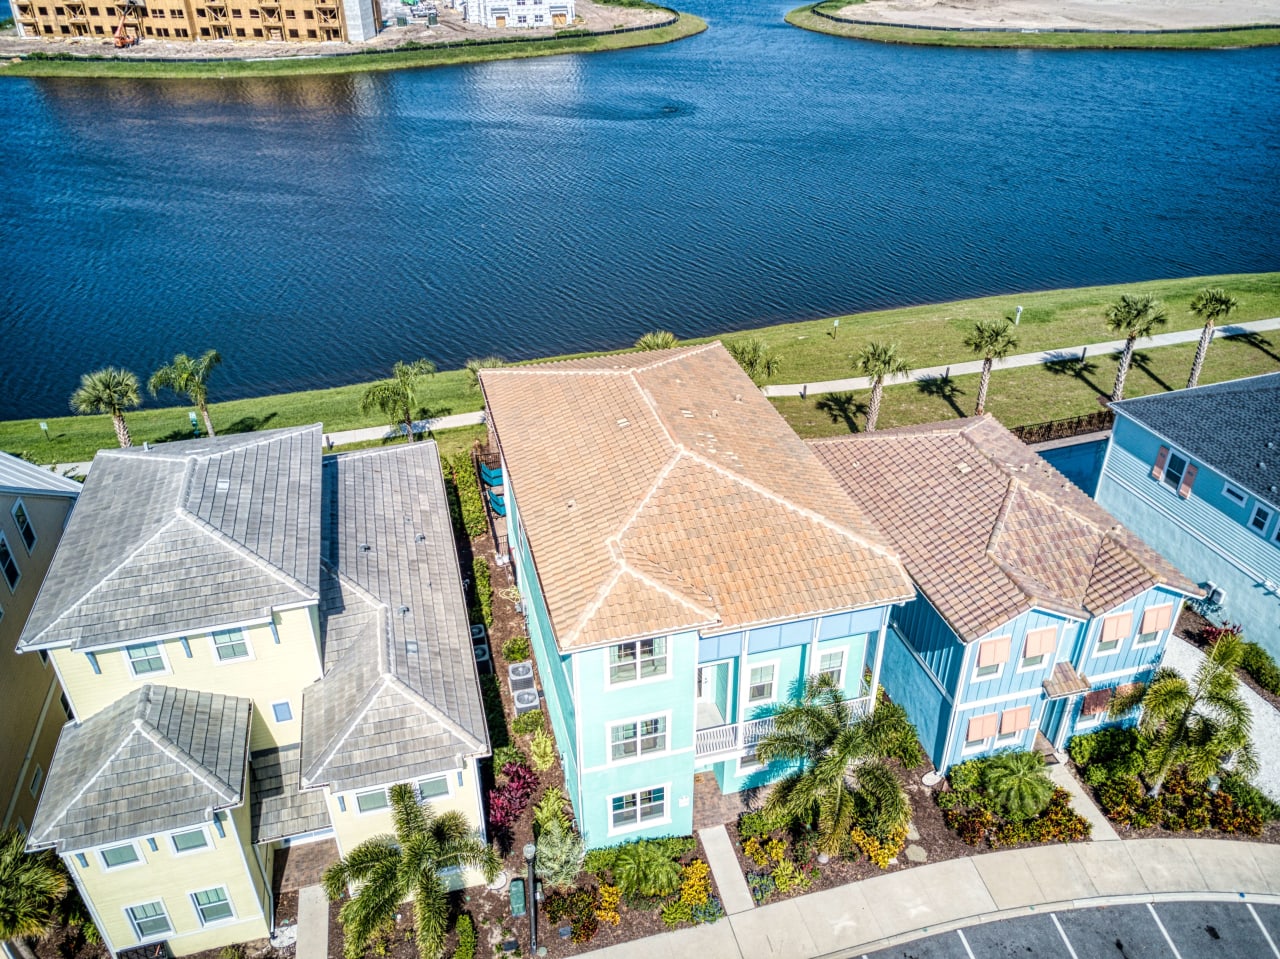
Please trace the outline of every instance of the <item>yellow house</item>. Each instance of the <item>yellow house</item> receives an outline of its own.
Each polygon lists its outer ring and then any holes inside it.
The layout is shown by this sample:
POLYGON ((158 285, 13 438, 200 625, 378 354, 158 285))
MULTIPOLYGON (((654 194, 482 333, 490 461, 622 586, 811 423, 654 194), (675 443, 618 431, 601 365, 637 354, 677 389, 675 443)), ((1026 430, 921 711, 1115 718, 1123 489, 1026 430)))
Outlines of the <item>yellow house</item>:
POLYGON ((0 452, 0 703, 4 704, 6 735, 0 738, 0 830, 14 827, 26 832, 31 822, 49 769, 59 730, 68 717, 55 672, 47 657, 16 657, 15 647, 48 569, 67 519, 81 489, 79 483, 0 452))
POLYGON ((386 790, 407 781, 437 810, 460 809, 484 835, 476 763, 490 752, 461 580, 436 446, 429 443, 322 458, 322 427, 313 426, 99 453, 19 647, 47 654, 63 683, 75 720, 61 735, 46 790, 29 835, 28 849, 54 847, 66 862, 112 952, 164 941, 176 956, 267 936, 273 928, 274 853, 283 846, 330 839, 342 855, 367 837, 392 831, 386 790))

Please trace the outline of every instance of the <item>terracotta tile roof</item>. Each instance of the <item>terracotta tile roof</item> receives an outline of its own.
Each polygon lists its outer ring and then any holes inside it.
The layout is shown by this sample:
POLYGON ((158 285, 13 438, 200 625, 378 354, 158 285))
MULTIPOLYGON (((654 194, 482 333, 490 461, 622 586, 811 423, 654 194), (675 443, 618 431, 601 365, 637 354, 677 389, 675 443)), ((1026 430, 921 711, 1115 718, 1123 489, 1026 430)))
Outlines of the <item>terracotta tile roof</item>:
POLYGON ((1174 568, 992 418, 988 416, 812 442, 811 446, 856 501, 870 513, 901 553, 910 575, 963 641, 974 640, 1034 606, 1084 618, 1100 614, 1158 584, 1195 596, 1201 592, 1174 568))
POLYGON ((811 614, 904 600, 914 594, 902 565, 881 536, 721 346, 711 345, 482 371, 481 377, 491 424, 500 445, 559 644, 567 650, 691 628, 732 629, 811 614))

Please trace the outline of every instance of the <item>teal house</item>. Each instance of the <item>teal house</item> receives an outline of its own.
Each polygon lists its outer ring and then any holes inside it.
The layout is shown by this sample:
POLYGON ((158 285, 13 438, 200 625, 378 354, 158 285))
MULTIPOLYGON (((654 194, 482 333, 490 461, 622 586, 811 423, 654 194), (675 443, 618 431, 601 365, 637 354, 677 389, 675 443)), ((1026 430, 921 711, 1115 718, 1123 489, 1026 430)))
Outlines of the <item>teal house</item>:
POLYGON ((918 587, 912 601, 891 610, 882 667, 886 692, 907 709, 935 766, 942 772, 955 763, 1006 748, 1061 750, 1072 735, 1109 723, 1134 721, 1133 715, 1111 719, 1107 709, 1118 688, 1147 680, 1161 659, 1185 597, 1199 593, 1192 583, 990 416, 816 441, 810 445, 850 495, 878 522, 918 587))
POLYGON ((491 445, 501 459, 491 502, 501 511, 544 696, 580 829, 592 848, 643 837, 692 832, 695 784, 720 796, 765 784, 782 772, 757 763, 754 749, 780 704, 797 695, 807 677, 828 673, 864 711, 882 669, 893 608, 916 594, 894 550, 719 344, 482 371, 491 445))
POLYGON ((1207 613, 1219 621, 1240 623, 1247 637, 1280 658, 1280 372, 1113 403, 1115 419, 1096 494, 1097 501, 1160 552, 1207 593, 1207 613))

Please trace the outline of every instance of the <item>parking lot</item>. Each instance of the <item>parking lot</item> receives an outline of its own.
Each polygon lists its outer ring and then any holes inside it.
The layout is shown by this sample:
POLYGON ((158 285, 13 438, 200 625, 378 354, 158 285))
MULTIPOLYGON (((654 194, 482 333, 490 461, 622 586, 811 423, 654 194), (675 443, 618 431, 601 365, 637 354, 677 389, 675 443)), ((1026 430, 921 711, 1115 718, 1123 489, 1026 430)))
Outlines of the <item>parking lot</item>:
POLYGON ((1166 902, 1158 904, 1120 905, 1054 912, 973 926, 868 954, 864 959, 987 959, 1035 956, 1068 959, 1262 959, 1280 959, 1280 906, 1232 902, 1166 902))

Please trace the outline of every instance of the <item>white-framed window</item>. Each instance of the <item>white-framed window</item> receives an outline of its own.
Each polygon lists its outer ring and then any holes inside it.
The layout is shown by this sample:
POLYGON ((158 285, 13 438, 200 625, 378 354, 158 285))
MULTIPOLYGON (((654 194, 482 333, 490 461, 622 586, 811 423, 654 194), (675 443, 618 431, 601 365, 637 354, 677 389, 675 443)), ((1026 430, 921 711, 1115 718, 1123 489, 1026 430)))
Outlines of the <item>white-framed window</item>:
POLYGON ((227 629, 212 632, 212 639, 215 657, 218 662, 229 662, 251 658, 251 652, 246 631, 241 628, 227 629))
POLYGON ((818 676, 830 676, 837 687, 843 687, 846 650, 844 648, 820 653, 818 667, 818 676))
POLYGON ((966 730, 965 737, 962 747, 962 754, 970 754, 989 749, 998 730, 999 720, 999 714, 994 713, 970 717, 966 730))
POLYGON ((140 677, 152 674, 168 672, 169 668, 159 643, 144 643, 126 647, 125 650, 131 672, 134 677, 140 677))
POLYGON ((1000 747, 1005 747, 1017 745, 1022 743, 1030 726, 1031 706, 1025 705, 1001 711, 999 725, 995 737, 995 746, 1000 747))
POLYGON ((290 722, 293 718, 293 716, 290 702, 286 701, 273 703, 271 706, 274 718, 277 723, 290 722))
POLYGON ((1019 673, 1042 668, 1057 647, 1057 627, 1051 626, 1028 631, 1025 638, 1022 654, 1018 668, 1019 673))
POLYGON ((667 642, 665 636, 620 644, 609 648, 609 685, 616 685, 650 679, 665 677, 668 672, 667 642))
POLYGON ((151 902, 129 907, 125 909, 138 941, 146 941, 160 938, 174 932, 162 901, 151 902))
POLYGON ((143 861, 135 843, 131 842, 99 849, 99 857, 104 871, 122 868, 138 864, 143 861))
POLYGON ((356 794, 356 801, 357 809, 362 814, 380 811, 389 807, 389 798, 386 788, 356 794))
POLYGON ((1138 633, 1134 641, 1135 647, 1149 646, 1157 642, 1162 634, 1171 624, 1173 607, 1171 603, 1149 608, 1144 611, 1138 633))
POLYGON ((1002 636, 979 642, 972 681, 976 682, 1000 678, 1003 673, 1004 668, 1010 657, 1011 643, 1011 636, 1002 636))
POLYGON ((666 715, 609 725, 610 762, 618 762, 636 758, 648 754, 665 752, 667 748, 668 721, 666 715))
POLYGON ((1076 730, 1087 729, 1098 725, 1106 712, 1097 712, 1086 714, 1082 711, 1077 719, 1075 726, 1076 730))
POLYGON ((610 798, 610 832, 623 831, 660 823, 667 821, 667 786, 659 786, 648 789, 625 793, 610 798))
POLYGON ((1259 535, 1264 535, 1272 517, 1272 510, 1260 503, 1255 505, 1248 524, 1251 530, 1259 535))
POLYGON ((15 558, 4 535, 0 532, 0 573, 6 581, 11 592, 15 592, 21 577, 20 571, 15 558))
POLYGON ((170 842, 174 855, 182 855, 208 848, 211 844, 205 827, 200 827, 195 829, 170 834, 170 842))
POLYGON ((752 753, 738 758, 737 763, 737 773, 739 777, 751 775, 766 767, 766 764, 761 761, 756 753, 752 753))
POLYGON ((1165 485, 1176 491, 1181 484, 1189 461, 1186 457, 1176 451, 1170 450, 1164 468, 1162 479, 1165 485))
POLYGON ((32 552, 37 541, 37 537, 21 498, 15 502, 11 512, 12 517, 28 554, 32 552))
POLYGON ((1103 619, 1094 651, 1094 656, 1101 656, 1112 655, 1118 652, 1124 640, 1130 636, 1133 626, 1133 612, 1124 612, 1103 619))
POLYGON ((1247 498, 1247 494, 1229 483, 1225 483, 1222 490, 1224 497, 1240 506, 1245 505, 1247 498))
POLYGON ((220 886, 190 894, 191 899, 201 926, 207 926, 235 919, 235 915, 225 886, 220 886))
POLYGON ((755 705, 775 701, 777 670, 778 665, 775 661, 751 666, 749 670, 748 697, 748 704, 755 705))
POLYGON ((433 777, 419 780, 416 785, 416 789, 419 801, 424 802, 439 798, 446 797, 452 794, 449 775, 433 777))
POLYGON ((29 793, 32 797, 36 796, 43 781, 44 773, 43 767, 38 762, 28 788, 29 793))

